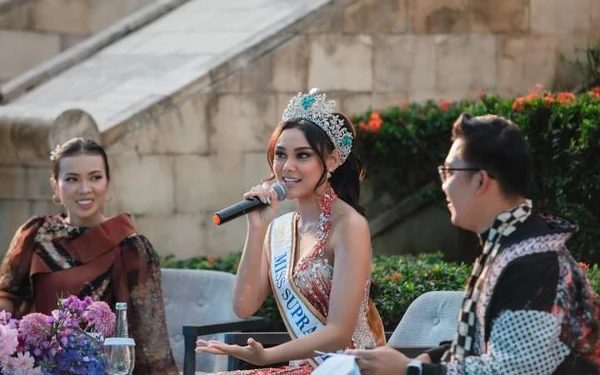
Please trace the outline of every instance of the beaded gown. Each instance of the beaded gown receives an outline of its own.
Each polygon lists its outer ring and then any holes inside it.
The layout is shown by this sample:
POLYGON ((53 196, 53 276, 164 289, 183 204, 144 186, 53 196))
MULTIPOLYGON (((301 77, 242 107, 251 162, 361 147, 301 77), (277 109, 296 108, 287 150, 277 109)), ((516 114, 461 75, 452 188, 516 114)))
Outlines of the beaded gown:
MULTIPOLYGON (((317 241, 311 252, 299 260, 292 273, 293 281, 306 300, 323 316, 328 317, 329 300, 332 288, 334 266, 324 257, 325 244, 331 232, 331 207, 337 196, 331 187, 318 197, 321 211, 318 230, 316 237, 317 241)), ((369 282, 367 282, 365 288, 358 318, 351 342, 348 343, 347 348, 371 348, 385 344, 385 339, 382 322, 373 302, 369 297, 369 282)), ((290 366, 252 370, 223 372, 218 374, 238 374, 251 375, 274 374, 281 375, 285 374, 302 375, 309 374, 315 369, 306 361, 294 361, 290 366)), ((297 234, 297 224, 299 216, 294 213, 293 224, 294 230, 297 234)))

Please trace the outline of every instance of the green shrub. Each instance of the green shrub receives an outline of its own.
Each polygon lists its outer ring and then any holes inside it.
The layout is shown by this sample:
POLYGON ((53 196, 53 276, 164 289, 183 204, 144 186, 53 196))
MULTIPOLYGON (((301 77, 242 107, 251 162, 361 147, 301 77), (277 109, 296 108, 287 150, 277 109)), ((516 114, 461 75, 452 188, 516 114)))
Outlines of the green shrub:
MULTIPOLYGON (((441 253, 405 257, 381 255, 373 257, 374 269, 372 279, 379 288, 379 293, 375 298, 375 302, 387 330, 393 330, 410 304, 416 297, 425 292, 435 290, 462 290, 466 279, 470 271, 470 266, 445 262, 441 253)), ((240 254, 234 254, 221 257, 202 257, 185 260, 167 259, 162 267, 169 268, 183 268, 216 270, 235 273, 239 262, 240 254)), ((280 331, 285 330, 276 305, 271 295, 256 314, 265 317, 269 320, 269 330, 280 331)))
MULTIPOLYGON (((393 331, 411 302, 424 292, 439 290, 464 290, 466 280, 471 271, 471 265, 454 263, 445 261, 441 253, 433 253, 414 256, 380 255, 374 256, 372 279, 380 290, 374 299, 385 326, 386 331, 393 331)), ((199 257, 187 260, 175 260, 168 257, 163 263, 163 267, 170 268, 205 269, 236 273, 241 253, 219 257, 199 257)), ((256 315, 269 319, 268 330, 273 331, 285 331, 285 327, 280 317, 279 312, 273 298, 269 296, 256 315)), ((596 265, 591 266, 583 265, 587 270, 588 277, 596 293, 600 293, 600 267, 596 265)))
MULTIPOLYGON (((476 116, 489 113, 499 115, 512 120, 519 126, 532 147, 535 164, 535 185, 531 196, 535 207, 568 216, 579 224, 580 230, 569 243, 570 250, 578 260, 594 263, 600 262, 600 251, 596 250, 600 235, 600 88, 577 96, 569 92, 553 94, 537 90, 524 97, 513 99, 503 99, 496 96, 482 96, 481 100, 454 102, 443 101, 436 103, 431 101, 421 105, 415 104, 401 108, 394 107, 376 111, 369 111, 353 118, 358 127, 356 147, 367 172, 366 177, 377 191, 387 191, 399 199, 414 193, 431 181, 439 181, 436 166, 442 164, 450 145, 451 124, 463 111, 476 116)), ((442 202, 443 198, 438 183, 429 196, 442 202)))

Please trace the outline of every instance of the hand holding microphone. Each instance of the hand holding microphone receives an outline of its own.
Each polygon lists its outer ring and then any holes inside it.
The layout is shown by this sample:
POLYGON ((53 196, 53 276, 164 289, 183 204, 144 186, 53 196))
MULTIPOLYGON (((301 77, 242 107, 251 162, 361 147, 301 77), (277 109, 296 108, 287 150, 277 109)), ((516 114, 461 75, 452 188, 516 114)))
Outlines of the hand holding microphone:
POLYGON ((251 190, 243 195, 244 200, 221 210, 214 214, 213 219, 216 225, 220 225, 241 216, 248 214, 248 220, 252 226, 268 225, 274 218, 277 213, 278 201, 284 200, 286 196, 286 192, 284 187, 281 183, 276 183, 271 186, 267 183, 254 186, 251 190))

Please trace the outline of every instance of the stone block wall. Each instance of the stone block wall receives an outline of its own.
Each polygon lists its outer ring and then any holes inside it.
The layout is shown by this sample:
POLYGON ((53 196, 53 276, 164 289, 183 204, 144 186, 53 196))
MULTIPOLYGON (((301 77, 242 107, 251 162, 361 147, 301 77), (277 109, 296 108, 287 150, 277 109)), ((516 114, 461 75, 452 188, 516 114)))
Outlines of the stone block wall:
MULTIPOLYGON (((600 39, 600 6, 597 0, 507 0, 501 3, 489 0, 334 0, 301 22, 303 27, 278 46, 257 54, 253 45, 232 61, 221 65, 175 93, 108 130, 102 135, 112 164, 114 198, 107 207, 107 213, 131 212, 140 232, 148 236, 161 255, 172 254, 180 258, 202 255, 220 255, 242 250, 246 223, 242 218, 217 228, 212 222, 212 213, 239 200, 244 192, 269 174, 265 153, 269 137, 289 99, 299 91, 318 87, 338 102, 338 109, 351 115, 372 108, 380 108, 412 101, 475 98, 481 90, 502 95, 525 94, 534 84, 567 87, 578 80, 559 56, 574 59, 582 48, 600 39)), ((405 222, 373 241, 378 248, 396 252, 433 250, 448 247, 448 241, 458 242, 439 209, 428 208, 416 215, 415 223, 405 222), (438 222, 437 237, 421 224, 438 222)), ((13 206, 10 221, 16 229, 17 217, 37 203, 28 195, 17 199, 8 197, 2 204, 13 206)), ((367 189, 366 201, 379 199, 378 194, 367 189)), ((22 177, 11 189, 16 191, 26 184, 22 177)), ((23 173, 9 168, 0 173, 23 173)), ((282 210, 292 209, 291 203, 285 202, 282 210)), ((49 193, 44 207, 51 206, 49 193)), ((8 243, 5 233, 0 233, 3 242, 8 243)))
POLYGON ((0 59, 0 84, 40 64, 139 9, 154 2, 156 0, 0 0, 0 59))
MULTIPOLYGON (((319 87, 337 101, 339 110, 352 114, 371 108, 380 108, 412 101, 475 98, 481 90, 504 95, 522 94, 539 82, 547 87, 569 84, 577 80, 560 60, 561 53, 574 59, 577 50, 600 38, 600 28, 593 27, 599 11, 593 0, 577 0, 567 3, 551 0, 510 0, 502 3, 486 0, 363 0, 359 1, 334 1, 309 20, 301 32, 271 52, 257 58, 249 52, 244 64, 225 65, 210 73, 214 79, 208 89, 204 78, 173 96, 169 101, 146 111, 148 119, 123 124, 134 129, 111 144, 108 149, 115 168, 115 201, 110 205, 113 212, 128 211, 135 215, 140 232, 147 234, 162 254, 172 254, 183 258, 198 255, 217 255, 242 250, 246 222, 242 218, 218 228, 211 222, 212 212, 239 200, 243 192, 268 174, 265 152, 269 136, 291 96, 310 87, 319 87)), ((457 240, 447 219, 444 224, 439 210, 428 208, 418 215, 418 224, 404 223, 373 241, 376 247, 402 251, 431 250, 456 246, 457 240), (438 223, 438 236, 426 235, 421 224, 429 220, 438 223)), ((369 199, 379 198, 371 191, 369 199)), ((293 208, 287 202, 283 210, 293 208)))

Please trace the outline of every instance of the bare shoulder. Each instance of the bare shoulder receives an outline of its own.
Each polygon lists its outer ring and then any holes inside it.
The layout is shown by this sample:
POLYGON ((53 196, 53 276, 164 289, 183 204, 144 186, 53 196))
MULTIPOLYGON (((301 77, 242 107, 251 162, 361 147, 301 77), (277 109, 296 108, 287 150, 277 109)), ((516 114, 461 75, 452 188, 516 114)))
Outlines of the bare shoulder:
POLYGON ((366 218, 348 204, 340 200, 340 204, 335 206, 332 216, 333 231, 339 236, 348 237, 346 236, 353 237, 363 234, 368 234, 369 232, 368 222, 366 218))

